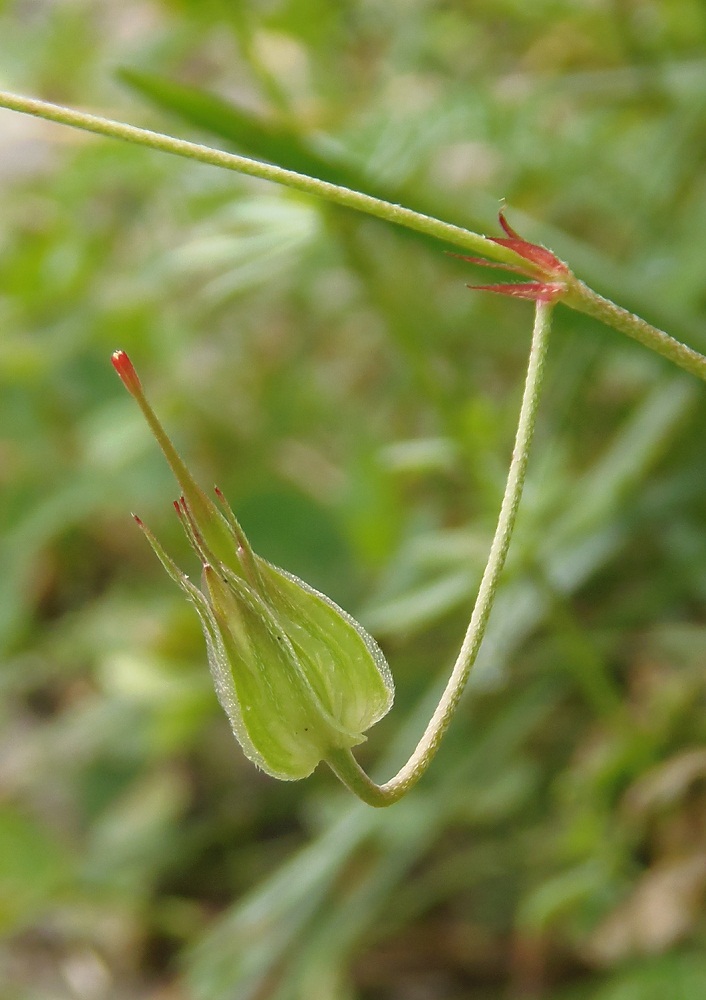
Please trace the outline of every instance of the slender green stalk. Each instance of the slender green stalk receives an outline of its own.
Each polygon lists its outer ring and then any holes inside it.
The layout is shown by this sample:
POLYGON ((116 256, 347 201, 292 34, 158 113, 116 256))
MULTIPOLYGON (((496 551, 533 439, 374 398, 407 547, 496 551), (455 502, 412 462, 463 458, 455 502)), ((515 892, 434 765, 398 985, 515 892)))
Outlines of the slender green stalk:
MULTIPOLYGON (((509 248, 479 234, 354 190, 290 170, 206 146, 39 100, 0 91, 0 107, 109 137, 114 138, 284 185, 416 231, 500 263, 519 268, 534 277, 541 277, 535 266, 509 248)), ((567 272, 564 291, 558 298, 568 306, 592 316, 635 339, 687 371, 706 381, 706 358, 642 319, 604 298, 567 272)))
POLYGON ((636 340, 688 372, 706 381, 706 357, 634 314, 601 296, 573 276, 566 293, 561 300, 565 305, 595 318, 636 340))
POLYGON ((0 107, 30 115, 104 136, 121 140, 287 186, 338 204, 420 232, 426 235, 504 263, 515 265, 525 263, 510 249, 500 246, 484 236, 357 191, 274 165, 134 126, 39 100, 0 91, 0 107))
POLYGON ((509 547, 523 488, 543 377, 553 305, 538 302, 514 448, 496 529, 468 628, 444 693, 421 739, 408 761, 393 778, 381 785, 376 784, 360 767, 350 750, 339 750, 327 757, 327 762, 342 782, 365 802, 374 806, 388 806, 400 799, 423 775, 434 756, 455 711, 482 642, 509 547))

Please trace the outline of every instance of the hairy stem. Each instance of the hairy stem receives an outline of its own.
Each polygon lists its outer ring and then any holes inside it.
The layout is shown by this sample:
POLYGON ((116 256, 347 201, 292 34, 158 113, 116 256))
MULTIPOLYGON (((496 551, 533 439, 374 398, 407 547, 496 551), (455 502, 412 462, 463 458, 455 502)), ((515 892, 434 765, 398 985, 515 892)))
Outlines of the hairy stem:
MULTIPOLYGON (((512 250, 474 232, 351 189, 277 166, 116 121, 35 99, 0 91, 0 107, 31 115, 61 124, 158 150, 262 179, 272 181, 419 232, 506 265, 527 269, 528 262, 512 250)), ((570 274, 560 300, 570 307, 592 316, 635 339, 687 371, 706 381, 706 358, 647 322, 601 296, 570 274)))
POLYGON ((346 786, 368 804, 375 806, 387 806, 399 800, 423 775, 434 756, 455 711, 482 642, 509 547, 523 488, 544 371, 544 366, 551 323, 552 304, 538 302, 527 371, 514 447, 498 521, 468 628, 445 691, 418 745, 407 762, 394 777, 379 786, 361 769, 350 750, 339 750, 327 757, 327 763, 346 786))
POLYGON ((562 301, 565 305, 591 316, 638 341, 645 346, 668 359, 686 371, 706 381, 706 357, 625 309, 595 292, 582 282, 572 276, 569 287, 562 301))
POLYGON ((523 264, 522 258, 510 250, 479 234, 354 190, 271 164, 123 123, 38 100, 0 91, 0 107, 31 115, 50 121, 227 169, 235 172, 278 183, 341 205, 417 231, 426 235, 504 263, 523 264))

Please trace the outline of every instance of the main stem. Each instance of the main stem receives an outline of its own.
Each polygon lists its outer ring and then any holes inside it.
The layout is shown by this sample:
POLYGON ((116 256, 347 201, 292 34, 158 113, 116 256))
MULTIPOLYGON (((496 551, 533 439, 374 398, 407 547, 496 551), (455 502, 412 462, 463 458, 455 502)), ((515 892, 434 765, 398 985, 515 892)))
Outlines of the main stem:
MULTIPOLYGON (((509 248, 479 234, 354 190, 274 165, 72 109, 0 90, 0 107, 109 137, 121 140, 281 184, 408 228, 504 264, 527 269, 527 260, 509 248)), ((706 381, 706 358, 661 330, 604 298, 571 275, 561 299, 569 307, 586 313, 639 341, 685 370, 706 381)))
POLYGON ((479 234, 354 190, 271 164, 149 130, 35 99, 0 91, 0 108, 5 108, 108 137, 118 139, 254 177, 275 182, 338 204, 420 232, 426 235, 504 263, 522 265, 524 260, 512 251, 479 234))
POLYGON ((468 628, 449 680, 439 703, 425 731, 411 757, 393 778, 381 785, 376 784, 361 768, 350 750, 337 750, 327 758, 327 763, 346 786, 367 804, 380 807, 390 805, 402 797, 423 775, 436 753, 443 735, 448 727, 478 654, 506 558, 523 489, 544 371, 544 366, 551 323, 552 304, 537 302, 529 359, 514 447, 496 529, 468 628))
POLYGON ((604 298, 572 275, 567 291, 561 300, 567 306, 590 316, 640 342, 645 346, 673 362, 684 370, 706 382, 706 357, 651 324, 608 299, 604 298))

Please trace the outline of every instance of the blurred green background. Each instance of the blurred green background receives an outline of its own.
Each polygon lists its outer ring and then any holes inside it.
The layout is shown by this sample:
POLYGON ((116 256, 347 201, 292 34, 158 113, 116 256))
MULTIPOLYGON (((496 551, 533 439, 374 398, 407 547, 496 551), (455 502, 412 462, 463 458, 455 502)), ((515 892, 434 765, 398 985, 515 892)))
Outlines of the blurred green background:
MULTIPOLYGON (((259 182, 0 111, 0 998, 7 1000, 689 1000, 706 995, 706 387, 618 334, 559 308, 527 491, 501 594, 471 686, 434 766, 412 795, 386 812, 358 805, 324 768, 302 784, 275 783, 244 760, 211 689, 198 622, 128 517, 137 510, 187 570, 196 569, 171 507, 176 488, 136 409, 109 367, 113 348, 129 350, 164 421, 205 486, 220 484, 260 553, 308 580, 359 617, 383 644, 397 682, 397 704, 359 753, 366 766, 386 778, 414 745, 464 632, 502 492, 529 340, 532 306, 466 290, 489 275, 444 255, 444 247, 259 182)), ((249 0, 7 0, 0 4, 0 86, 304 169, 492 234, 503 197, 513 226, 563 255, 589 284, 706 352, 706 9, 700 0, 249 0)))

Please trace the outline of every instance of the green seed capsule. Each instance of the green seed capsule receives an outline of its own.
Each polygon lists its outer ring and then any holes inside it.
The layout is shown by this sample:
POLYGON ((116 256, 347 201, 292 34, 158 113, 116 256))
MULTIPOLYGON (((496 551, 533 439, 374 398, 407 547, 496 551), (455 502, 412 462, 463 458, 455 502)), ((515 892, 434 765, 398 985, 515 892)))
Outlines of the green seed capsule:
POLYGON ((201 620, 217 695, 230 720, 235 735, 249 759, 267 773, 283 780, 304 778, 334 750, 352 747, 364 740, 364 732, 385 715, 392 705, 394 689, 389 668, 377 644, 359 624, 330 600, 300 580, 254 554, 238 522, 218 490, 219 507, 202 492, 176 452, 145 397, 139 379, 125 352, 117 351, 111 360, 122 381, 140 406, 184 493, 175 505, 187 535, 203 566, 202 585, 199 589, 178 569, 149 531, 136 519, 167 571, 193 602, 201 620))

